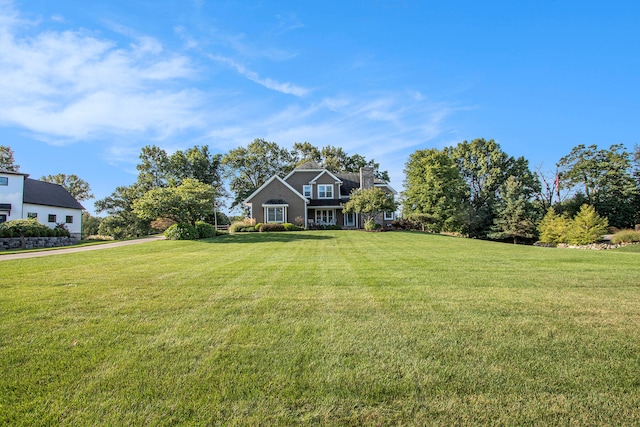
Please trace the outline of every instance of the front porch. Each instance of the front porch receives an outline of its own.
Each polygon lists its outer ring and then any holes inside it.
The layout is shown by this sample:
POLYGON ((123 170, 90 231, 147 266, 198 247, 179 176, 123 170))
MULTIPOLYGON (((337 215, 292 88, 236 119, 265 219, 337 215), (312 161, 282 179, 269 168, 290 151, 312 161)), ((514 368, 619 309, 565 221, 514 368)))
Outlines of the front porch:
POLYGON ((314 228, 320 228, 330 226, 339 226, 343 228, 352 229, 358 228, 358 215, 353 213, 343 213, 341 207, 313 207, 308 209, 307 222, 307 228, 313 229, 314 228))

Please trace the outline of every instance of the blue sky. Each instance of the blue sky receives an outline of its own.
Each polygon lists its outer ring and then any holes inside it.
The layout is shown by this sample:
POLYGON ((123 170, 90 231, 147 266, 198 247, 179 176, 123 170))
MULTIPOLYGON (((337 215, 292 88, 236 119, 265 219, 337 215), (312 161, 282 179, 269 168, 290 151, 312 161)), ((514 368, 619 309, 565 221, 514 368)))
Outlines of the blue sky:
MULTIPOLYGON (((178 0, 98 1, 0 0, 0 144, 11 146, 21 170, 34 178, 57 173, 75 174, 88 181, 98 200, 110 194, 116 186, 134 183, 140 148, 151 143, 171 152, 201 144, 220 154, 260 137, 286 147, 305 140, 317 146, 334 145, 375 160, 391 174, 393 188, 402 190, 403 168, 410 154, 421 148, 441 148, 477 138, 495 139, 509 155, 526 157, 532 167, 552 171, 556 162, 578 144, 625 144, 629 150, 640 143, 640 1, 511 0, 497 1, 360 0, 356 1, 242 1, 178 0)), ((83 204, 93 213, 92 200, 83 204)))

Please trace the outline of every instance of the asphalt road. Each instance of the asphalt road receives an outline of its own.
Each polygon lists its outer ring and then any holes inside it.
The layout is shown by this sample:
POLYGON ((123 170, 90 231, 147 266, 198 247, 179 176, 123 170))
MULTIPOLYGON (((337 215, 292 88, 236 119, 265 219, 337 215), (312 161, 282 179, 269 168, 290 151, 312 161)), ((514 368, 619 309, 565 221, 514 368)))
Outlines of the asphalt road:
POLYGON ((7 254, 0 254, 0 261, 32 258, 65 254, 73 253, 96 250, 100 250, 129 245, 145 243, 164 239, 164 236, 160 235, 154 235, 132 240, 121 241, 96 245, 79 247, 63 247, 59 249, 42 251, 7 254))

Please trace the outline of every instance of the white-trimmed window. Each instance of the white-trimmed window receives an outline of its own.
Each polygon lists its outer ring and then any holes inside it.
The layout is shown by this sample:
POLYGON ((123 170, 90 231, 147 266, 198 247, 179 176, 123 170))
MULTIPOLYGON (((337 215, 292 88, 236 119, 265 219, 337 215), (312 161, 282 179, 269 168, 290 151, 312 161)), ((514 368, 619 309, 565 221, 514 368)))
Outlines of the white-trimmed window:
POLYGON ((395 212, 391 211, 385 211, 384 214, 384 220, 394 220, 395 216, 395 212))
POLYGON ((284 223, 286 219, 286 206, 265 206, 265 223, 284 223))
POLYGON ((303 196, 310 198, 312 197, 312 186, 310 185, 304 185, 303 188, 303 196))
POLYGON ((333 184, 325 185, 320 184, 319 186, 318 184, 318 198, 323 199, 333 199, 333 188, 334 188, 333 184))
POLYGON ((317 209, 316 212, 316 223, 320 224, 329 225, 334 225, 335 223, 335 211, 332 209, 317 209))
POLYGON ((348 227, 356 226, 355 225, 356 213, 350 212, 344 214, 344 225, 348 227))

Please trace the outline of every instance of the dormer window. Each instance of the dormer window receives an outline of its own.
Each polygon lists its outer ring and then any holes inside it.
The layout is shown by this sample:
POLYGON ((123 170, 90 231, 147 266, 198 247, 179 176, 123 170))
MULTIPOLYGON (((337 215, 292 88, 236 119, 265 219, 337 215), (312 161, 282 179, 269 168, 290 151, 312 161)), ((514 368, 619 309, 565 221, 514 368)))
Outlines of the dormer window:
POLYGON ((329 185, 318 185, 318 198, 323 199, 332 199, 333 197, 333 185, 331 184, 329 185))
POLYGON ((304 185, 303 188, 303 196, 310 198, 312 197, 312 186, 310 185, 304 185))

